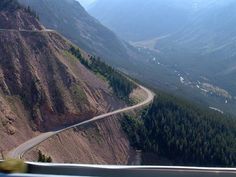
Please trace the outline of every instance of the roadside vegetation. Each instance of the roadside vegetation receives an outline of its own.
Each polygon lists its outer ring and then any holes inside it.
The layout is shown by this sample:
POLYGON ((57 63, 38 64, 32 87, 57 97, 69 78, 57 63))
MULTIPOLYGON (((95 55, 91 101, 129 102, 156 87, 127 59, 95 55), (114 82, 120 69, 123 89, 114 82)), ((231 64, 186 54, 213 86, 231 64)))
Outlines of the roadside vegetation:
POLYGON ((122 127, 128 136, 132 146, 137 149, 146 152, 150 152, 158 155, 158 156, 167 158, 173 162, 173 165, 187 165, 210 166, 223 166, 232 167, 236 165, 236 120, 230 117, 212 111, 204 110, 177 98, 163 94, 158 95, 151 106, 143 112, 139 119, 127 115, 122 121, 122 127))
POLYGON ((52 158, 50 156, 46 156, 46 155, 42 153, 43 152, 39 150, 38 153, 38 162, 42 162, 51 163, 52 162, 52 158))
POLYGON ((80 61, 85 67, 89 69, 95 73, 104 77, 108 82, 113 91, 118 97, 127 101, 129 101, 129 98, 130 94, 137 86, 133 83, 130 80, 120 73, 113 68, 109 66, 98 58, 91 56, 89 60, 87 60, 82 57, 79 49, 72 46, 69 51, 70 51, 70 53, 80 60, 80 61))

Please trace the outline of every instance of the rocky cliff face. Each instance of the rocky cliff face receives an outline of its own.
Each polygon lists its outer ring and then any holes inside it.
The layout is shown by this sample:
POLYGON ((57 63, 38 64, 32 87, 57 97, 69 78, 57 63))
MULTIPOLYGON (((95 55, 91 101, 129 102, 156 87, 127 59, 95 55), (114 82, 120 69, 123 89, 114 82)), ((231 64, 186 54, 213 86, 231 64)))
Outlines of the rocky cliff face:
POLYGON ((0 152, 4 154, 11 149, 16 146, 39 133, 45 131, 58 129, 58 128, 88 119, 95 115, 123 106, 123 103, 114 97, 107 83, 81 65, 79 61, 67 52, 71 44, 57 33, 43 30, 44 29, 35 17, 29 12, 21 7, 14 8, 14 6, 10 6, 6 8, 0 3, 0 38, 0 120, 0 152))

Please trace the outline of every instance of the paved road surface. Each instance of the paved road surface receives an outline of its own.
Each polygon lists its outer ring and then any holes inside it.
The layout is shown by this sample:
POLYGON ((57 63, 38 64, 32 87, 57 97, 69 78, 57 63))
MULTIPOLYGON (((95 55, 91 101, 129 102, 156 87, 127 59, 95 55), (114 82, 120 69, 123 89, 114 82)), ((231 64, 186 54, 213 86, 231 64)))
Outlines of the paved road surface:
POLYGON ((154 95, 150 90, 140 85, 137 85, 146 92, 147 96, 147 98, 142 102, 136 105, 128 107, 111 112, 100 115, 92 118, 88 120, 62 129, 57 131, 53 131, 45 133, 43 133, 38 136, 31 139, 20 145, 16 148, 10 151, 7 155, 7 157, 14 158, 22 158, 23 155, 28 151, 39 144, 51 137, 69 129, 73 128, 90 123, 102 119, 106 118, 110 116, 116 115, 122 113, 123 113, 140 108, 149 104, 153 101, 154 95))
POLYGON ((16 32, 55 32, 55 30, 47 29, 38 30, 38 29, 33 30, 19 29, 0 29, 0 33, 1 31, 16 32))

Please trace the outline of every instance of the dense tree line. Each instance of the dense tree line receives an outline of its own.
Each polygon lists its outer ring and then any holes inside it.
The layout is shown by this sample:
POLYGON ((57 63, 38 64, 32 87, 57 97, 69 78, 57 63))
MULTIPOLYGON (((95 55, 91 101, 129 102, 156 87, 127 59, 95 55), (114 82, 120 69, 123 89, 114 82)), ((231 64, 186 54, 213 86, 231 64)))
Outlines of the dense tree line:
POLYGON ((158 154, 159 156, 168 158, 176 165, 188 165, 211 166, 227 166, 229 167, 236 166, 236 120, 228 116, 224 116, 218 113, 202 109, 172 97, 160 95, 155 100, 151 106, 141 115, 141 118, 133 118, 126 115, 122 122, 122 125, 130 140, 131 145, 146 152, 150 152, 158 154))
POLYGON ((25 7, 22 9, 26 10, 24 11, 30 14, 32 16, 38 19, 39 21, 39 16, 36 11, 30 8, 30 6, 25 7))
POLYGON ((84 59, 81 55, 80 51, 74 47, 71 47, 70 50, 71 53, 79 59, 82 64, 95 73, 97 73, 101 75, 107 79, 110 85, 114 92, 118 97, 123 99, 128 100, 130 94, 136 86, 134 83, 133 83, 123 75, 117 71, 113 68, 109 66, 98 58, 91 56, 89 60, 84 59))

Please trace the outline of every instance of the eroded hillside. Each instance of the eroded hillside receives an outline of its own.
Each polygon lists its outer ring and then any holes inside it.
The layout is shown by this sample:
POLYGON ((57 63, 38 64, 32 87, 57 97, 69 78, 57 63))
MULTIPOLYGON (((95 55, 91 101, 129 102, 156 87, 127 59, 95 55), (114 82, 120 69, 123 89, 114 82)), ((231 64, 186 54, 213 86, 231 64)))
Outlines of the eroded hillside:
POLYGON ((115 164, 124 165, 128 164, 134 153, 134 151, 131 147, 126 135, 122 130, 119 117, 113 115, 113 117, 75 129, 72 129, 55 136, 46 141, 42 143, 38 146, 27 152, 23 158, 30 161, 38 161, 38 152, 40 151, 47 156, 50 156, 54 162, 65 163, 95 164, 115 164), (53 146, 55 148, 49 148, 53 146))
MULTIPOLYGON (((28 11, 19 7, 12 9, 10 5, 10 8, 1 8, 0 13, 0 22, 2 30, 0 30, 0 102, 0 152, 3 154, 32 137, 43 131, 54 130, 62 127, 68 125, 82 121, 97 115, 125 105, 113 95, 108 83, 87 69, 73 56, 67 52, 71 45, 68 41, 55 32, 45 30, 34 16, 28 11)), ((0 7, 4 5, 1 0, 0 7)), ((15 4, 16 2, 9 0, 15 4)))
POLYGON ((29 7, 23 7, 19 5, 16 1, 17 0, 1 0, 0 5, 0 29, 14 29, 21 30, 19 29, 30 30, 40 30, 44 27, 34 18, 37 18, 36 13, 32 11, 29 7))

